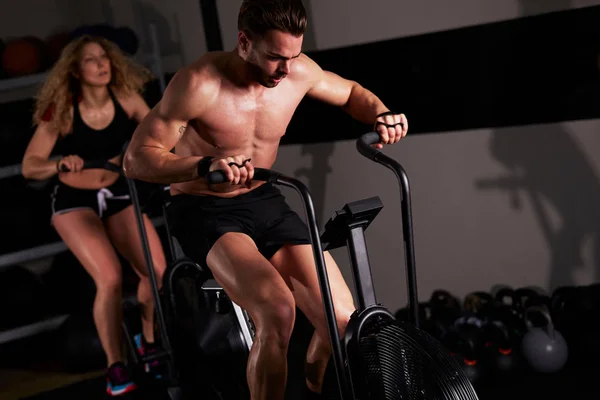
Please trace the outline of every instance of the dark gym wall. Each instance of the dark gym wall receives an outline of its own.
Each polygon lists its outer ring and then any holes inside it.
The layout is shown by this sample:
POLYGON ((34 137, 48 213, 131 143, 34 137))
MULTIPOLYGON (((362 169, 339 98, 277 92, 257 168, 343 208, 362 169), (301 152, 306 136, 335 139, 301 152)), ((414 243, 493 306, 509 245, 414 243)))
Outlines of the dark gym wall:
MULTIPOLYGON (((342 9, 336 0, 310 1, 315 45, 304 49, 330 70, 358 80, 383 97, 394 108, 407 114, 410 122, 410 136, 385 151, 403 163, 411 180, 416 253, 420 297, 427 298, 435 288, 445 287, 461 297, 473 290, 486 290, 498 282, 515 286, 536 285, 549 289, 561 284, 585 284, 600 277, 599 157, 595 149, 600 148, 598 111, 585 96, 596 92, 586 79, 594 80, 593 40, 598 32, 590 21, 598 16, 597 8, 581 8, 595 3, 560 1, 543 2, 503 0, 484 7, 475 1, 442 2, 405 2, 346 0, 342 9)), ((399 191, 392 174, 359 156, 351 139, 368 129, 330 107, 304 102, 288 131, 275 168, 309 183, 322 222, 347 202, 379 194, 386 207, 366 232, 379 301, 394 309, 405 304, 405 280, 399 205, 399 191)), ((218 4, 225 48, 235 45, 235 20, 240 1, 220 0, 218 4)), ((348 282, 352 281, 346 249, 333 252, 348 282)), ((296 193, 286 190, 290 202, 302 213, 296 193)))
MULTIPOLYGON (((411 116, 411 134, 547 123, 600 117, 600 6, 570 10, 494 23, 340 48, 308 52, 322 67, 359 82, 373 91, 393 110, 399 110, 411 116)), ((344 113, 306 99, 302 105, 285 138, 285 143, 309 143, 350 139, 357 137, 365 127, 349 120, 344 113)))

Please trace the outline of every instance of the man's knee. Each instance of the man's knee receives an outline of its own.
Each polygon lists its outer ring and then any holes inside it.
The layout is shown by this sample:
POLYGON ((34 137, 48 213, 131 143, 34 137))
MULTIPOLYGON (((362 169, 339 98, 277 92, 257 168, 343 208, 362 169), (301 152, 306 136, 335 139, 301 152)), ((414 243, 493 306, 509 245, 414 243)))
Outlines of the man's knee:
POLYGON ((290 291, 289 295, 285 294, 275 294, 268 296, 262 301, 254 307, 253 316, 257 321, 257 335, 262 339, 270 341, 284 347, 288 345, 291 336, 295 321, 296 311, 296 307, 294 299, 290 291))

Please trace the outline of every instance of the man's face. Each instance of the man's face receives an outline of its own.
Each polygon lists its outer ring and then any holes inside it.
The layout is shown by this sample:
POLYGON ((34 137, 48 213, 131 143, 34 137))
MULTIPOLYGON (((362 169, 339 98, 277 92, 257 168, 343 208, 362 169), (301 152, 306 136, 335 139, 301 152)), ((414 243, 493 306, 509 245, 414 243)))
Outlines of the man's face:
POLYGON ((291 34, 274 30, 270 30, 261 38, 257 38, 253 40, 248 39, 248 50, 245 58, 246 62, 250 65, 250 69, 257 82, 266 87, 271 88, 276 87, 290 72, 292 64, 301 53, 303 40, 303 36, 297 37, 291 34))

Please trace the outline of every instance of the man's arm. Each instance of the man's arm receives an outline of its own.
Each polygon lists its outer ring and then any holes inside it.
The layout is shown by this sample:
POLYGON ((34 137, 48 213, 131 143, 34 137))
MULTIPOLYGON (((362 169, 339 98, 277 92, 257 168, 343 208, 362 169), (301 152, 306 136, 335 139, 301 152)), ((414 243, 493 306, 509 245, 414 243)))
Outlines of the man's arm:
POLYGON ((324 70, 311 59, 303 56, 303 66, 310 82, 307 96, 325 103, 340 107, 356 120, 372 125, 381 122, 376 127, 381 136, 383 143, 393 143, 405 136, 408 129, 408 122, 403 114, 389 113, 389 108, 373 93, 357 82, 343 78, 334 73, 324 70), (389 115, 379 116, 385 113, 389 115))
POLYGON ((187 70, 182 70, 175 75, 170 82, 161 100, 146 116, 138 126, 134 133, 125 155, 123 165, 126 176, 136 179, 151 182, 166 184, 189 181, 197 179, 197 166, 201 156, 181 157, 171 152, 182 136, 189 121, 200 116, 206 106, 217 92, 216 84, 203 80, 201 75, 187 70))

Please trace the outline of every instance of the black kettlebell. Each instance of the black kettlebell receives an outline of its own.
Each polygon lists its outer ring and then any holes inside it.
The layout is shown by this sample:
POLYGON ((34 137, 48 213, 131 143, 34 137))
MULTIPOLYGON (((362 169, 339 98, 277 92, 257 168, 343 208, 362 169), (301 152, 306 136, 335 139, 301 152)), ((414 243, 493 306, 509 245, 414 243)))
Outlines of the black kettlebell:
POLYGON ((551 315, 556 327, 562 329, 573 325, 579 317, 576 308, 576 299, 578 288, 571 286, 563 286, 556 288, 552 294, 550 309, 551 315))
POLYGON ((550 306, 551 301, 549 296, 546 295, 543 289, 536 287, 530 286, 517 289, 515 292, 517 298, 518 304, 520 308, 523 313, 528 307, 543 304, 550 306))
MULTIPOLYGON (((424 331, 439 340, 442 336, 445 330, 444 324, 441 321, 434 317, 433 306, 428 302, 420 302, 418 305, 418 309, 420 325, 420 329, 424 331)), ((408 307, 404 307, 397 310, 394 315, 397 320, 405 322, 410 321, 410 310, 408 307)))
POLYGON ((426 308, 428 315, 430 333, 440 341, 451 329, 455 320, 460 317, 463 313, 459 300, 447 291, 446 290, 438 289, 433 292, 428 303, 426 308))
POLYGON ((495 295, 496 305, 493 319, 502 323, 506 328, 512 343, 520 341, 525 333, 526 329, 525 325, 522 319, 522 312, 519 303, 519 299, 515 291, 510 288, 504 288, 497 291, 495 295))
POLYGON ((477 291, 471 293, 466 296, 463 303, 463 307, 466 312, 476 315, 483 314, 487 312, 490 308, 494 306, 494 298, 490 293, 481 291, 477 291))
POLYGON ((446 290, 441 289, 437 289, 431 294, 429 302, 434 308, 453 309, 460 309, 460 304, 457 298, 450 293, 446 290))
MULTIPOLYGON (((426 323, 431 319, 431 311, 432 305, 428 302, 418 302, 418 309, 419 319, 422 325, 426 323)), ((395 312, 395 318, 401 321, 409 321, 411 317, 410 312, 411 311, 408 306, 400 308, 395 312)))
POLYGON ((486 362, 494 373, 503 375, 515 373, 519 371, 522 363, 521 357, 519 352, 519 348, 509 327, 499 320, 494 320, 487 323, 483 328, 483 333, 485 344, 485 354, 486 362))
POLYGON ((569 347, 569 354, 574 361, 580 363, 587 363, 600 357, 600 342, 598 338, 600 334, 600 292, 598 284, 574 287, 570 286, 559 287, 553 292, 551 304, 551 315, 556 329, 561 331, 569 347))
POLYGON ((477 385, 481 384, 489 374, 489 368, 484 357, 484 350, 485 340, 483 328, 484 322, 474 315, 459 317, 454 324, 454 329, 447 336, 448 340, 452 339, 455 342, 448 344, 452 349, 451 354, 457 362, 472 384, 477 385))

